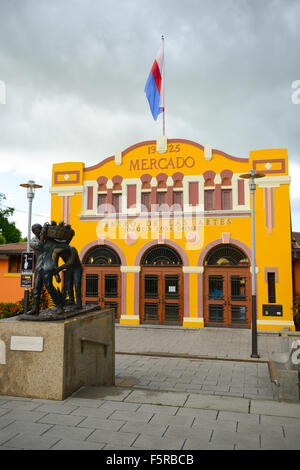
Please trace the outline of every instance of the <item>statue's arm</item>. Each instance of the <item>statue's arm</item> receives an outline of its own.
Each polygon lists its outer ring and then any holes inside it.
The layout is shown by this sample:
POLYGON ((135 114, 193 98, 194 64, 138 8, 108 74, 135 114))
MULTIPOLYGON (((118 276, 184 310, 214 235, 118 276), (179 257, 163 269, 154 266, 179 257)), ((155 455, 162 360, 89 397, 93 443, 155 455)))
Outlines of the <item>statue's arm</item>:
POLYGON ((62 265, 56 268, 56 273, 58 273, 63 270, 66 269, 70 268, 73 265, 74 261, 74 255, 73 250, 71 250, 68 246, 68 253, 69 255, 67 261, 62 265))

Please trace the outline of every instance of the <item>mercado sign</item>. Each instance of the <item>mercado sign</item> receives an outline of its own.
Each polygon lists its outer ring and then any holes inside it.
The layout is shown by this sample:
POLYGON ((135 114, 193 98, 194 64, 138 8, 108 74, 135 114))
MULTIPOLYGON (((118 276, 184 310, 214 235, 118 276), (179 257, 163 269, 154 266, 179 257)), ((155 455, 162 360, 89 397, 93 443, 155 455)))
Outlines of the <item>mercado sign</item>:
POLYGON ((173 169, 180 169, 184 167, 191 168, 195 165, 195 161, 193 157, 189 156, 185 157, 175 157, 177 158, 164 157, 159 159, 153 158, 148 159, 144 158, 140 159, 130 160, 129 171, 137 170, 146 170, 159 169, 164 170, 172 168, 173 169))
POLYGON ((177 144, 168 144, 168 149, 166 153, 161 158, 157 158, 156 149, 156 145, 149 145, 147 148, 147 158, 141 158, 135 159, 130 160, 129 165, 129 171, 142 171, 155 169, 158 170, 176 169, 187 168, 191 168, 195 166, 195 159, 190 156, 181 156, 177 155, 181 152, 181 147, 179 143, 177 144), (156 154, 156 158, 151 158, 151 154, 156 154))

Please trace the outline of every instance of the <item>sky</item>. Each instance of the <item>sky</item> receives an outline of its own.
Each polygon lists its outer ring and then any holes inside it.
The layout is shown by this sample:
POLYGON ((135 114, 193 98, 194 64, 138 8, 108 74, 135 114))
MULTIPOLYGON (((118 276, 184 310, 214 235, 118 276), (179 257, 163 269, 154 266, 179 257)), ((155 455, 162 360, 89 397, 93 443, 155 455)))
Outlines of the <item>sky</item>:
POLYGON ((165 70, 166 133, 169 138, 189 139, 239 157, 247 157, 250 150, 269 148, 287 148, 289 153, 289 170, 293 180, 290 187, 293 231, 300 231, 300 71, 299 53, 300 33, 300 0, 294 0, 98 0, 0 0, 0 191, 6 195, 6 204, 15 208, 13 219, 23 235, 27 236, 27 215, 28 205, 25 189, 18 185, 32 179, 44 187, 37 190, 33 203, 33 223, 43 223, 50 220, 50 192, 52 163, 68 161, 81 161, 90 166, 140 141, 156 139, 162 132, 161 118, 153 119, 143 90, 161 41, 161 34, 165 35, 165 70))

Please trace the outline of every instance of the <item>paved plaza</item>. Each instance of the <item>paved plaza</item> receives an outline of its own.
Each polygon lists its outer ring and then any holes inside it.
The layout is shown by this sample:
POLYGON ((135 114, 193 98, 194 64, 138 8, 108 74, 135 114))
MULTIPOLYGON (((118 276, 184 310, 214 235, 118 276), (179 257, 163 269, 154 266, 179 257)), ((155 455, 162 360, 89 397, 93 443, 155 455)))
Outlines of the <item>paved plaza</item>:
POLYGON ((34 449, 69 450, 75 449, 90 450, 183 450, 214 449, 243 450, 270 449, 283 450, 300 448, 300 405, 296 403, 286 403, 275 401, 273 394, 274 386, 271 382, 267 362, 272 352, 281 350, 281 337, 277 334, 259 335, 259 345, 260 361, 251 361, 251 331, 210 329, 204 330, 187 330, 176 328, 125 327, 116 325, 116 387, 85 387, 63 401, 58 401, 0 396, 0 450, 34 449), (179 357, 189 354, 194 357, 179 357), (199 359, 194 356, 207 356, 199 359))
POLYGON ((116 384, 122 386, 129 386, 133 388, 141 388, 150 390, 183 391, 194 393, 234 396, 249 398, 274 399, 275 395, 275 386, 271 383, 269 369, 267 363, 250 363, 230 361, 220 361, 174 358, 121 355, 116 355, 116 384))
MULTIPOLYGON (((175 354, 185 354, 198 355, 217 358, 225 358, 250 359, 251 351, 252 332, 250 329, 218 328, 202 328, 196 329, 177 327, 151 326, 147 325, 132 327, 121 325, 116 325, 116 351, 137 352, 163 352, 175 354)), ((261 360, 270 360, 272 352, 280 351, 282 338, 278 333, 272 332, 258 333, 258 350, 261 360)), ((294 340, 291 336, 290 341, 294 340)))

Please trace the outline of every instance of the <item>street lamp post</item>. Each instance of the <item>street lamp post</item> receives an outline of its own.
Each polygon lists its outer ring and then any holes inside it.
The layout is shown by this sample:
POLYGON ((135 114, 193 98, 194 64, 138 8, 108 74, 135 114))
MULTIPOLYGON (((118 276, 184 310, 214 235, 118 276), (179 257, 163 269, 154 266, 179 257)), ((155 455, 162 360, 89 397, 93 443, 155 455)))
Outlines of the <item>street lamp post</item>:
MULTIPOLYGON (((42 186, 37 184, 34 181, 30 180, 26 183, 22 184, 19 185, 27 188, 27 196, 29 205, 28 214, 28 224, 27 245, 27 253, 31 252, 30 251, 31 230, 32 210, 32 204, 36 188, 42 188, 42 186)), ((25 314, 28 310, 29 289, 25 288, 24 295, 24 312, 25 314)))
POLYGON ((258 350, 257 345, 257 303, 256 299, 257 295, 256 286, 256 268, 255 245, 255 194, 256 186, 255 179, 258 178, 264 177, 265 175, 261 173, 256 173, 254 169, 251 169, 248 173, 241 175, 240 174, 240 178, 246 179, 250 179, 250 185, 249 183, 251 198, 251 244, 252 244, 251 248, 252 252, 251 261, 252 295, 252 349, 251 358, 259 358, 258 350))

